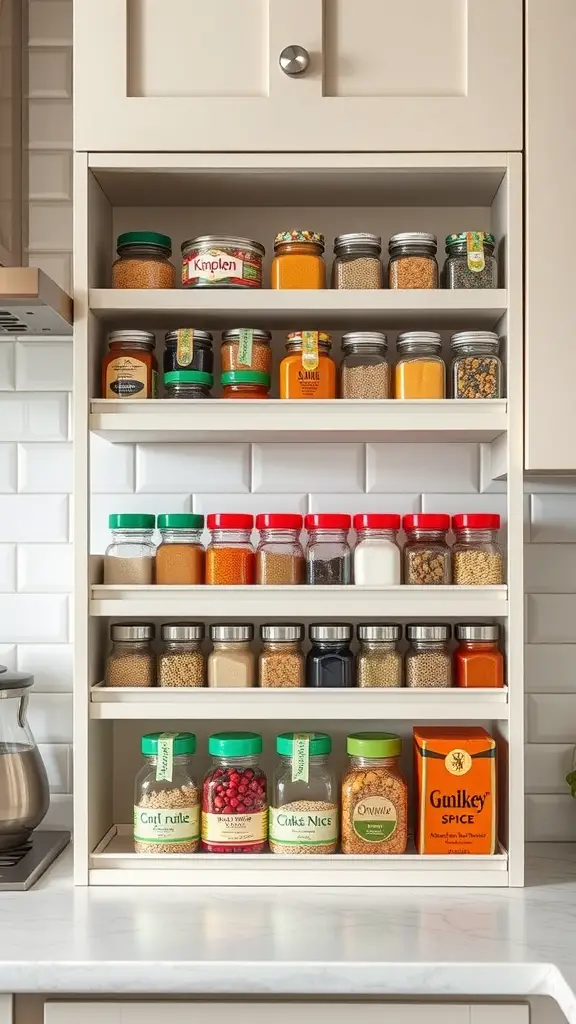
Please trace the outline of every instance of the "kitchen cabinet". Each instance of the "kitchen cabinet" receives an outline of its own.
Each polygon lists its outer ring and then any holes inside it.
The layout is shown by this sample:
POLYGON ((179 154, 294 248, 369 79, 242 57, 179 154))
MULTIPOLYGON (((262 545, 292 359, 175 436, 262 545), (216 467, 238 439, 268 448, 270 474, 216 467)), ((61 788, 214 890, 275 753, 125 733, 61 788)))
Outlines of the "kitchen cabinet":
POLYGON ((0 5, 0 266, 14 266, 21 262, 22 221, 21 188, 22 122, 22 92, 21 88, 22 74, 22 28, 23 14, 19 0, 5 0, 0 5))
POLYGON ((522 0, 402 0, 291 0, 290 4, 271 0, 219 0, 219 4, 190 4, 188 0, 75 0, 75 148, 80 151, 510 151, 522 149, 522 0), (288 47, 283 71, 279 60, 288 47))

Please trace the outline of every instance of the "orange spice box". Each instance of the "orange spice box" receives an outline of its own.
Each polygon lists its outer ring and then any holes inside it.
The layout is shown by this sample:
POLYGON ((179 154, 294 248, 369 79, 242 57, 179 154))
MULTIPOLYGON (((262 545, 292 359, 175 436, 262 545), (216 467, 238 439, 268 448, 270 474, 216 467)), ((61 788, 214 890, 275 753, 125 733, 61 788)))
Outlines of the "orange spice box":
POLYGON ((419 854, 491 854, 495 852, 497 837, 496 764, 496 745, 494 739, 481 727, 439 727, 414 727, 414 780, 417 793, 416 808, 416 847, 419 854))

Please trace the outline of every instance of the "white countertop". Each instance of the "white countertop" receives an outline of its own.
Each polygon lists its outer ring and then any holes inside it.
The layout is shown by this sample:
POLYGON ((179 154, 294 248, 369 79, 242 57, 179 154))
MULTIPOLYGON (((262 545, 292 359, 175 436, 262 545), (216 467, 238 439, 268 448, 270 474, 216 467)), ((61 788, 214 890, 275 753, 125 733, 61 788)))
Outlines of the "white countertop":
POLYGON ((95 994, 326 994, 452 997, 549 995, 556 1000, 571 1024, 576 1024, 576 844, 533 844, 529 847, 527 885, 524 889, 480 889, 280 890, 161 888, 73 888, 70 877, 71 853, 68 849, 46 876, 29 893, 0 893, 0 992, 95 994))

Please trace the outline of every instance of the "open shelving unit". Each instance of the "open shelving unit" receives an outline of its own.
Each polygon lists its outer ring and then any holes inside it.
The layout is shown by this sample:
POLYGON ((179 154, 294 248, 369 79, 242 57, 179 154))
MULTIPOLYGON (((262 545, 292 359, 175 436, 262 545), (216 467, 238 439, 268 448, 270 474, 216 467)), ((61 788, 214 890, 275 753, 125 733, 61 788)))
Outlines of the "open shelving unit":
MULTIPOLYGON (((75 878, 81 885, 395 885, 505 886, 523 883, 523 649, 522 314, 522 171, 520 155, 460 153, 450 154, 152 154, 80 153, 75 156, 75 550, 75 878), (139 587, 102 585, 99 557, 90 556, 90 431, 113 444, 250 441, 338 441, 483 442, 488 448, 493 478, 507 481, 507 586, 497 587, 139 587), (133 777, 139 765, 138 739, 143 730, 193 728, 203 750, 206 736, 218 728, 291 729, 327 729, 340 749, 347 731, 383 727, 409 737, 412 724, 429 722, 483 723, 497 739, 500 771, 500 852, 492 857, 422 857, 412 853, 386 857, 175 856, 134 854, 130 834, 133 777), (282 402, 273 395, 268 402, 105 401, 100 396, 100 369, 108 330, 130 326, 162 332, 178 326, 199 326, 218 332, 226 327, 259 325, 277 332, 299 328, 342 331, 375 327, 392 335, 400 329, 494 329, 501 336, 507 383, 506 398, 500 401, 374 402, 348 401, 282 402), (507 660, 507 686, 502 690, 351 690, 347 691, 107 689, 101 682, 110 621, 135 617, 158 622, 169 619, 295 619, 494 620, 500 623, 507 660), (408 228, 432 230, 440 237, 463 225, 492 230, 500 242, 501 287, 495 290, 445 291, 304 292, 199 290, 115 291, 108 286, 116 234, 144 225, 172 235, 176 262, 181 240, 199 233, 228 232, 269 240, 282 224, 312 224, 329 238, 346 229, 376 230, 384 236, 408 228)), ((277 356, 283 335, 273 335, 277 356)))

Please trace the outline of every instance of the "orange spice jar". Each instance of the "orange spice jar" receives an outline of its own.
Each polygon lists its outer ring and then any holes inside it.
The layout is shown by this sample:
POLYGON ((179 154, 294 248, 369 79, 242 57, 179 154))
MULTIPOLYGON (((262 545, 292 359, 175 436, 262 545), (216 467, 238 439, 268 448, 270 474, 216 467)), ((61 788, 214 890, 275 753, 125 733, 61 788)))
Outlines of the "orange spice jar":
POLYGON ((455 684, 460 687, 473 688, 502 688, 504 684, 504 658, 498 647, 499 627, 494 623, 463 623, 456 625, 456 636, 460 644, 454 653, 455 684))
POLYGON ((288 334, 286 345, 287 354, 280 364, 280 398, 285 399, 336 399, 336 366, 330 355, 332 342, 329 334, 315 331, 298 331, 288 334))
POLYGON ((192 514, 162 514, 157 517, 162 539, 156 550, 156 583, 160 585, 200 585, 204 583, 204 570, 205 552, 201 540, 201 534, 204 527, 204 516, 192 514))
POLYGON ((217 513, 207 516, 207 525, 211 533, 211 539, 206 551, 205 583, 209 585, 249 585, 255 583, 255 553, 251 541, 251 533, 255 520, 251 514, 231 514, 217 513))
POLYGON ((138 330, 120 330, 111 332, 108 337, 109 352, 105 355, 102 366, 102 397, 106 399, 148 399, 157 397, 157 362, 155 354, 155 335, 150 332, 138 330))
POLYGON ((293 230, 277 234, 274 245, 275 253, 271 268, 271 289, 324 289, 326 285, 326 270, 323 257, 324 247, 324 235, 308 230, 293 230))

